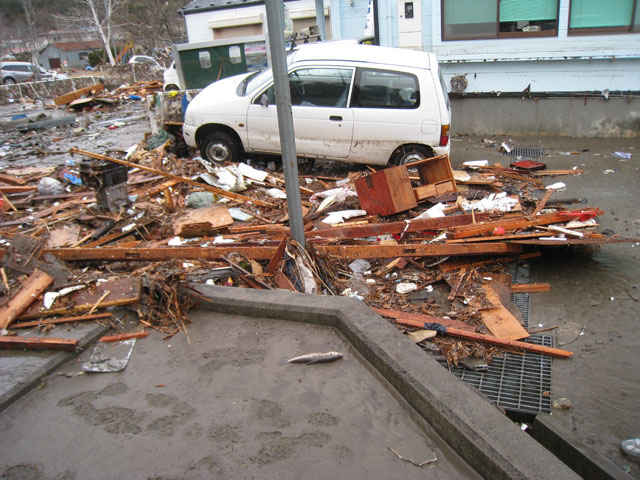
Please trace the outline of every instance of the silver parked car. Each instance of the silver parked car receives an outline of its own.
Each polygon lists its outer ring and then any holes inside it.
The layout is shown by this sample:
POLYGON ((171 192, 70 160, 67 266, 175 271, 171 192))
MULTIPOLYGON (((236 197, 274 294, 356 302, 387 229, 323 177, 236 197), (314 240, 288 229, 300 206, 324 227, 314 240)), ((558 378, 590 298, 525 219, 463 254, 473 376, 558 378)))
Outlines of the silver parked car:
POLYGON ((22 62, 15 61, 11 62, 3 62, 0 64, 2 75, 2 84, 7 85, 18 83, 33 81, 37 79, 37 67, 29 62, 22 62))

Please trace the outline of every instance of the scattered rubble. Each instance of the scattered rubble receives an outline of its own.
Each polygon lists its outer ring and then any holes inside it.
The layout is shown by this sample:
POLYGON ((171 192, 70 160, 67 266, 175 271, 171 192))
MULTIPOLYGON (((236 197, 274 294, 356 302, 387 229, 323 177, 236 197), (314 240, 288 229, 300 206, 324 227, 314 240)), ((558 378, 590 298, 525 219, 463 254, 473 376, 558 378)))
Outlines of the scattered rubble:
MULTIPOLYGON (((307 248, 290 239, 283 173, 263 167, 266 163, 210 165, 200 159, 185 157, 178 132, 148 136, 125 152, 94 152, 72 147, 72 160, 56 167, 8 168, 6 157, 0 175, 1 295, 0 326, 6 334, 0 337, 0 348, 75 348, 69 341, 47 337, 21 337, 18 331, 49 331, 58 325, 86 321, 105 322, 121 330, 109 311, 120 306, 134 311, 142 328, 160 330, 166 339, 181 332, 188 335, 189 310, 201 297, 196 289, 199 283, 245 288, 282 289, 324 295, 346 295, 361 299, 418 343, 444 357, 449 364, 463 364, 473 356, 487 362, 504 350, 527 351, 567 358, 572 352, 523 342, 529 335, 511 306, 510 293, 549 291, 549 284, 515 285, 505 265, 538 257, 545 246, 597 244, 634 241, 614 234, 597 233, 597 217, 605 213, 595 206, 577 207, 552 199, 560 183, 545 188, 541 177, 582 174, 581 170, 548 170, 545 163, 516 161, 507 166, 468 161, 464 171, 453 171, 447 155, 397 167, 351 171, 346 176, 300 175, 300 183, 307 248)), ((57 107, 88 112, 113 108, 120 102, 139 101, 162 86, 156 82, 141 82, 106 93, 100 83, 55 98, 57 107)), ((12 119, 9 128, 37 123, 43 119, 12 119)), ((9 141, 21 144, 31 133, 15 134, 9 141)), ((134 335, 116 336, 115 341, 145 336, 137 331, 134 335)), ((503 144, 504 153, 515 151, 503 144)))

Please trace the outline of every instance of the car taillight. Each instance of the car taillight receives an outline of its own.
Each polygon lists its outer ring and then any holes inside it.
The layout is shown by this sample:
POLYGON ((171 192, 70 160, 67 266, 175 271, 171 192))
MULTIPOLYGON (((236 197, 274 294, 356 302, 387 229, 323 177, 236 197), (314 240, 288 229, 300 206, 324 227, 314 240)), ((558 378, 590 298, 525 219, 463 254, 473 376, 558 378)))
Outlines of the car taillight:
POLYGON ((439 146, 447 146, 449 142, 449 125, 441 125, 441 130, 439 146))

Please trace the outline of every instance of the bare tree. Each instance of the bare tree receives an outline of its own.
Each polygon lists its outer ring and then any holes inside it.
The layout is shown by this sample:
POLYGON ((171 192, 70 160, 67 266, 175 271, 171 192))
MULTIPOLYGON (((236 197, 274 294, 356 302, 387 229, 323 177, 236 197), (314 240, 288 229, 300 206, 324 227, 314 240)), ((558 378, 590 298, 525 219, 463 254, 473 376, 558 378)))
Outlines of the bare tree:
POLYGON ((25 21, 27 46, 30 52, 32 63, 39 65, 38 54, 38 31, 37 26, 35 4, 34 0, 18 0, 24 12, 25 17, 25 21))
POLYGON ((125 4, 125 0, 74 0, 70 13, 63 18, 75 25, 84 27, 89 26, 93 29, 95 35, 102 43, 111 65, 115 65, 115 60, 112 49, 115 30, 116 26, 113 21, 118 10, 125 4))
POLYGON ((158 47, 162 47, 181 41, 184 35, 184 20, 178 10, 188 2, 184 0, 128 0, 126 6, 121 12, 123 27, 130 39, 150 50, 158 47))

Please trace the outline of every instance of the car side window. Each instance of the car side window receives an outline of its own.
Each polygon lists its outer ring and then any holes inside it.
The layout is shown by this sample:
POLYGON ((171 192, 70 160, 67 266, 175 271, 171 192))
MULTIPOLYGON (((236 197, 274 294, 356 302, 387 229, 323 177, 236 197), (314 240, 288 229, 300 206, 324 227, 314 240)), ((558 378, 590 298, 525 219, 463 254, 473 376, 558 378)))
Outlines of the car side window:
POLYGON ((414 109, 419 107, 420 101, 419 83, 415 75, 403 72, 373 69, 359 69, 357 71, 351 106, 359 108, 375 108, 414 109))
MULTIPOLYGON (((296 106, 346 107, 348 99, 353 70, 348 68, 328 68, 315 67, 311 68, 302 68, 294 71, 289 74, 291 97, 292 105, 296 106)), ((275 89, 273 85, 265 91, 269 104, 275 103, 275 89)), ((255 103, 260 103, 259 97, 255 103)))

